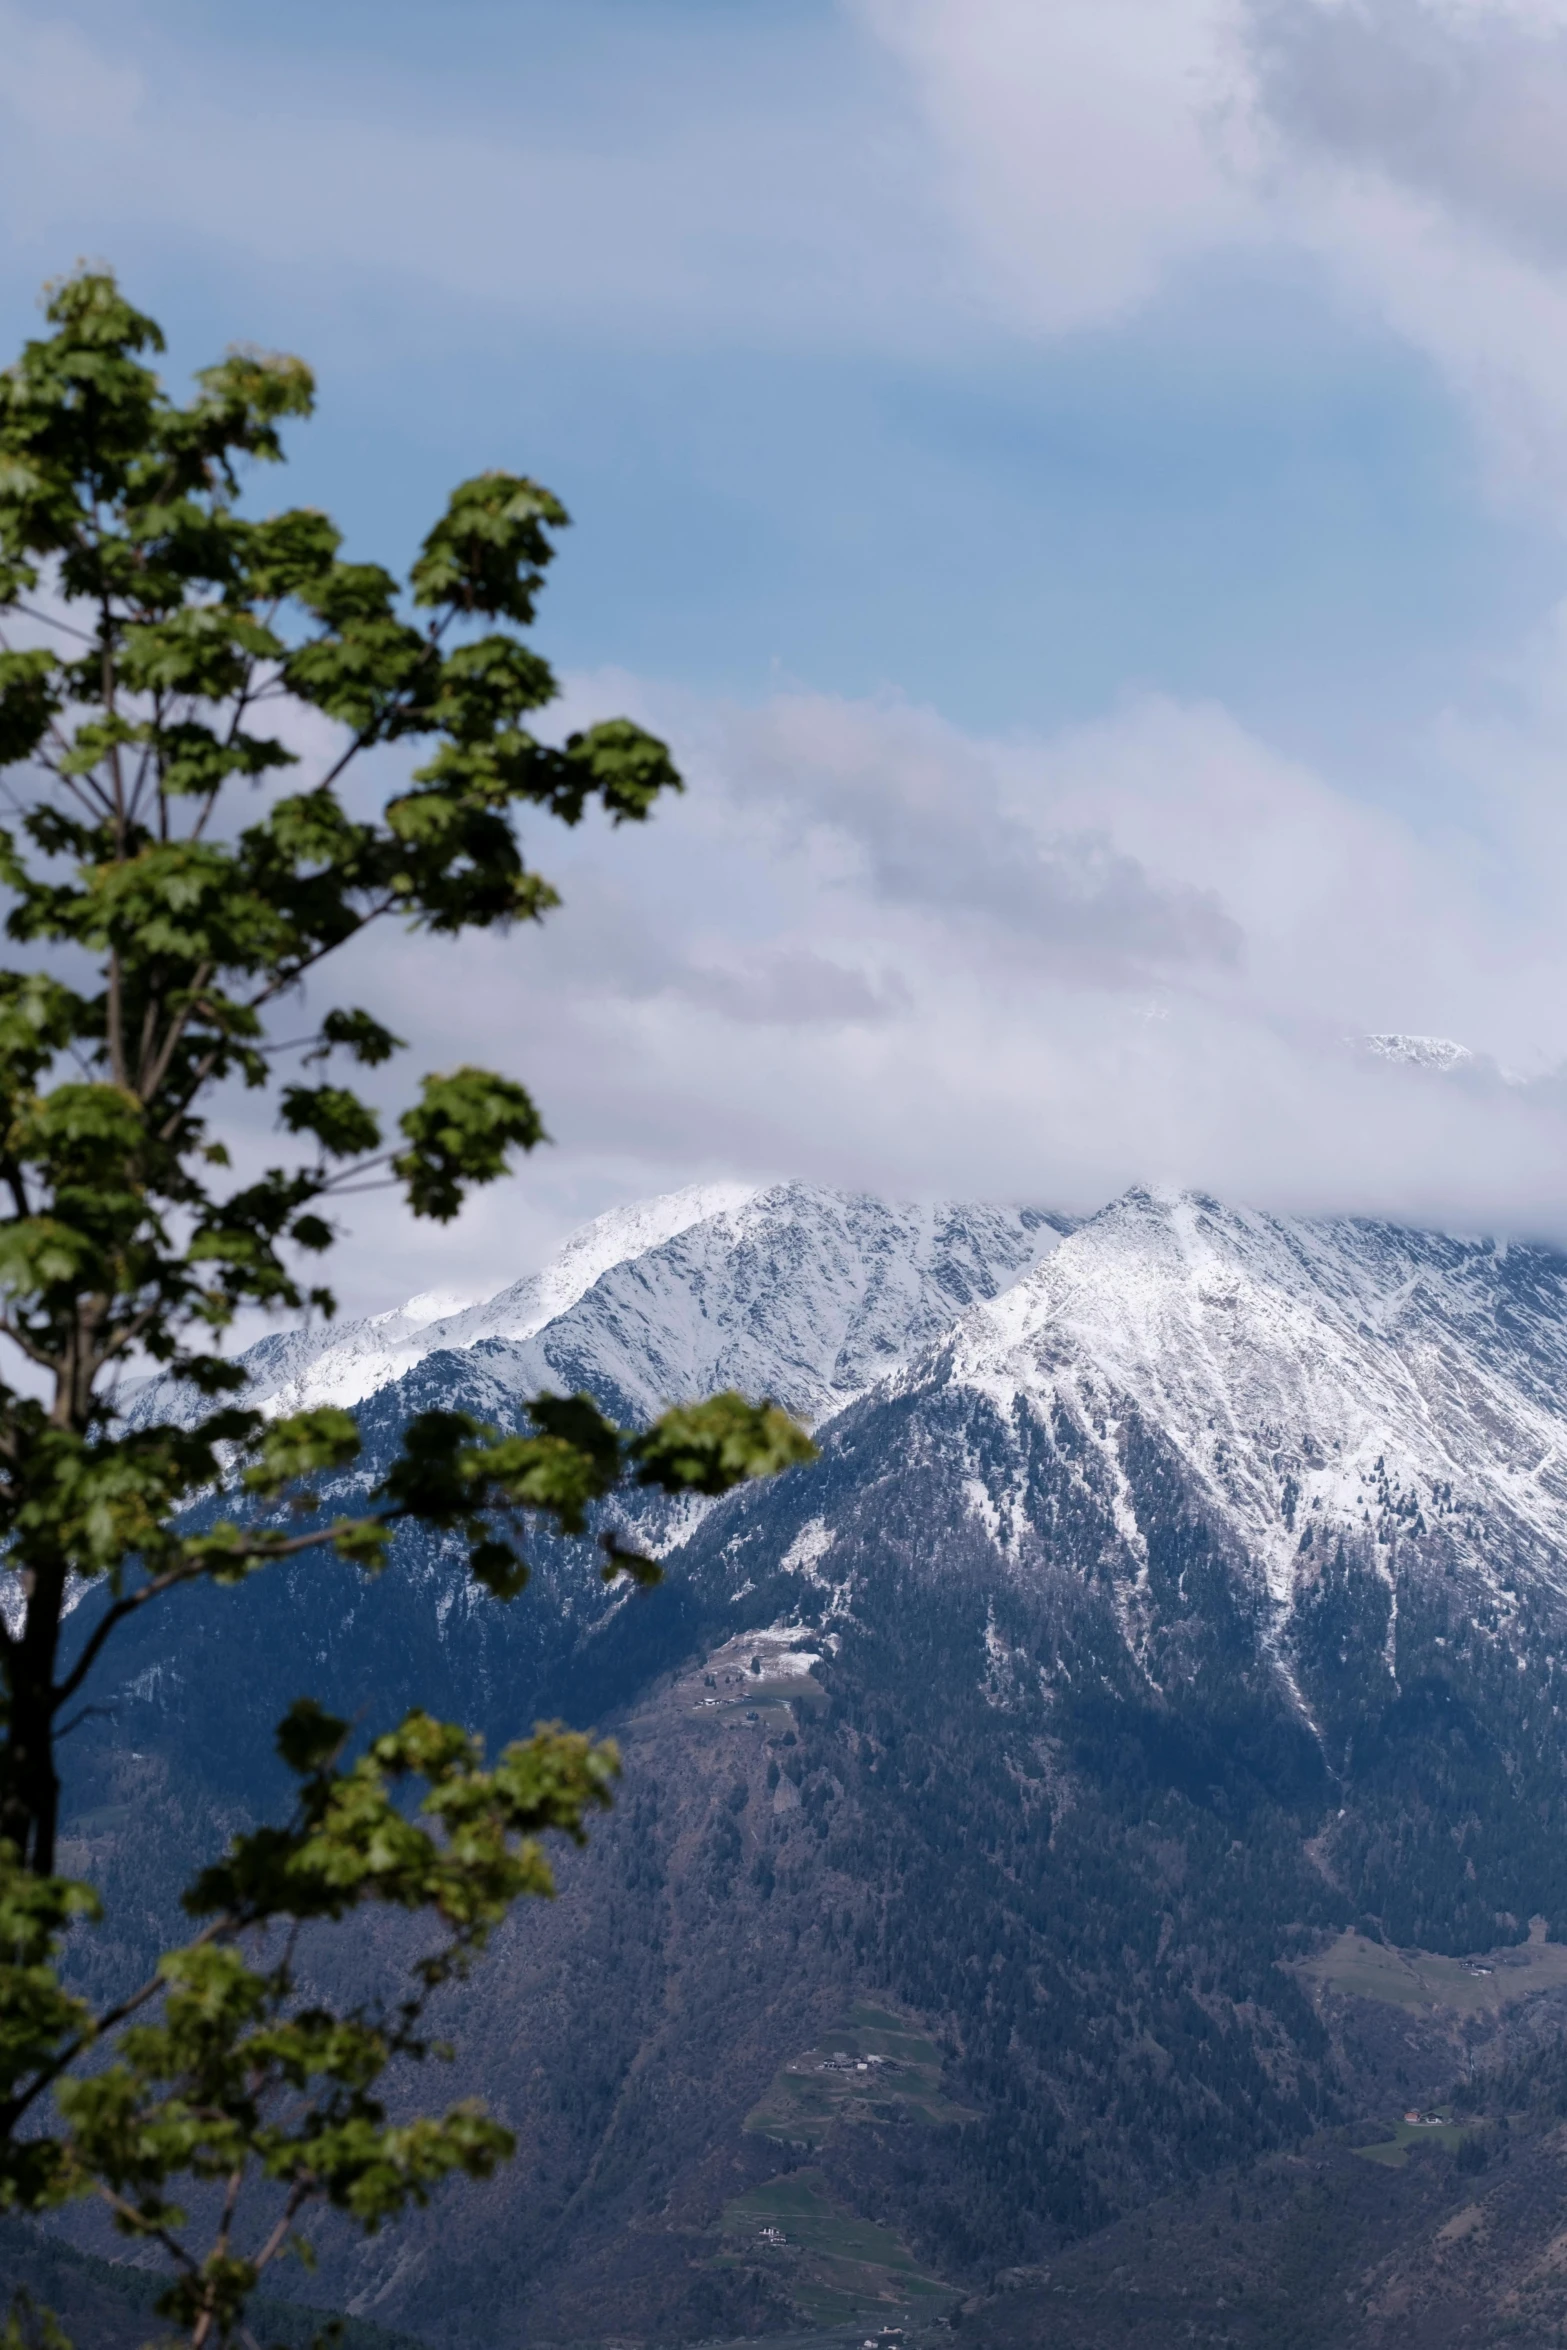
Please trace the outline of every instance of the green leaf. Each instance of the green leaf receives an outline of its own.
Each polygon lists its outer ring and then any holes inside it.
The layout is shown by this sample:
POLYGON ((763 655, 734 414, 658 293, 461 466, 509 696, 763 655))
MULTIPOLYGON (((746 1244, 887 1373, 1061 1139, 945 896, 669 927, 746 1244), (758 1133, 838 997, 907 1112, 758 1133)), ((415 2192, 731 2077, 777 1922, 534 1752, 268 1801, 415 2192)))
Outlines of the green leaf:
POLYGON ((333 1087, 308 1088, 292 1084, 283 1090, 280 1117, 287 1132, 314 1134, 326 1157, 345 1158, 368 1155, 379 1146, 382 1128, 374 1112, 348 1089, 333 1087))
POLYGON ((377 1066, 405 1047, 404 1042, 364 1010, 332 1010, 323 1018, 319 1051, 306 1058, 316 1058, 333 1049, 344 1049, 362 1065, 377 1066))
POLYGON ((60 704, 57 683, 58 663, 54 654, 44 648, 17 652, 0 651, 0 767, 32 758, 60 704))
POLYGON ((569 518, 555 496, 527 478, 494 470, 463 483, 452 493, 445 516, 432 528, 410 573, 415 603, 426 607, 448 605, 466 613, 530 624, 544 571, 554 554, 547 531, 567 527, 569 518))
POLYGON ((512 1151, 530 1151, 545 1139, 542 1123, 527 1091, 513 1081, 467 1066, 448 1076, 428 1076, 423 1082, 419 1106, 404 1112, 398 1123, 409 1147, 392 1161, 414 1214, 445 1222, 455 1216, 468 1189, 497 1180, 508 1171, 512 1151))
POLYGON ((640 1588, 653 1588, 663 1580, 663 1569, 660 1561, 626 1548, 614 1533, 600 1537, 600 1546, 605 1555, 600 1577, 607 1583, 613 1583, 623 1575, 629 1576, 640 1588))
POLYGON ((320 1407, 267 1423, 260 1438, 260 1458, 242 1473, 245 1489, 259 1497, 274 1498, 292 1484, 317 1474, 341 1470, 351 1465, 359 1457, 360 1437, 353 1415, 336 1407, 320 1407))
MULTIPOLYGON (((627 719, 605 721, 568 737, 565 756, 569 767, 582 778, 584 794, 597 797, 615 822, 644 820, 660 792, 683 792, 684 785, 665 744, 627 719)), ((559 811, 572 820, 565 806, 559 811)))
POLYGON ((438 686, 430 706, 431 723, 458 743, 474 747, 515 726, 520 717, 554 700, 558 690, 552 673, 542 658, 510 636, 492 635, 456 648, 441 664, 438 686))
POLYGON ((279 1726, 276 1735, 277 1751, 289 1769, 302 1776, 320 1772, 336 1759, 348 1739, 349 1725, 327 1714, 314 1699, 297 1700, 279 1726))
POLYGON ((675 1493, 691 1491, 717 1496, 750 1479, 772 1475, 815 1458, 817 1450, 810 1439, 784 1411, 770 1403, 752 1404, 733 1391, 667 1412, 628 1447, 637 1466, 637 1483, 675 1493))

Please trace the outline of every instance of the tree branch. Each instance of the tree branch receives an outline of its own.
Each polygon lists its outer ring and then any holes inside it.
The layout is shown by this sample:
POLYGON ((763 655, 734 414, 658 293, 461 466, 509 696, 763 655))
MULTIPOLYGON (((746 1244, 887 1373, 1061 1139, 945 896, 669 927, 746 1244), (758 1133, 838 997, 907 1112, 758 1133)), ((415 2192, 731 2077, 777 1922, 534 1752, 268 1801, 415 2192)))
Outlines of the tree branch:
POLYGON ((143 1056, 142 1071, 137 1090, 140 1099, 148 1103, 162 1083, 180 1041, 201 1003, 213 976, 213 966, 209 961, 198 966, 187 994, 187 1000, 171 1022, 163 1044, 149 1072, 143 1056))
MULTIPOLYGON (((148 1602, 183 1584, 199 1581, 215 1571, 215 1565, 184 1560, 107 1608, 68 1676, 50 1689, 51 1716, 79 1689, 115 1628, 148 1602)), ((383 1512, 371 1513, 292 1537, 263 1536, 223 1552, 222 1565, 248 1562, 258 1567, 336 1542, 345 1532, 362 1532, 398 1523, 409 1513, 401 1507, 383 1512)))
MULTIPOLYGON (((0 2124, 9 2134, 37 2100, 85 2050, 167 1988, 164 1976, 155 1973, 133 1992, 92 2020, 88 2027, 66 2044, 21 2092, 0 2106, 0 2124)), ((222 1934, 237 1930, 242 1922, 227 1913, 204 1928, 187 1947, 201 1949, 222 1934)))
POLYGON ((297 2182, 283 2213, 262 2248, 255 2257, 253 2263, 258 2275, 276 2258, 286 2243, 288 2234, 299 2211, 318 2190, 315 2182, 297 2182))
POLYGON ((146 2219, 133 2205, 100 2180, 97 2185, 98 2194, 134 2233, 148 2236, 160 2244, 174 2262, 193 2277, 199 2274, 199 2267, 194 2258, 172 2233, 160 2224, 146 2219))
POLYGON ((54 615, 40 611, 18 601, 12 601, 6 608, 43 624, 68 633, 82 642, 92 644, 98 640, 93 632, 80 629, 54 615))

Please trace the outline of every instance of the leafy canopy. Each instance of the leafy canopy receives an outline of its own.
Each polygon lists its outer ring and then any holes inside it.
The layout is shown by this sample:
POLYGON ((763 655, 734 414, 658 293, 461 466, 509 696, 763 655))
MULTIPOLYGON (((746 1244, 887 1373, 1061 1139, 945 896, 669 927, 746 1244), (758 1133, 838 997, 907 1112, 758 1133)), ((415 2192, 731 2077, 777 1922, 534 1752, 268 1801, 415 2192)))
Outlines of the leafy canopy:
MULTIPOLYGON (((11 1599, 0 1627, 0 2208, 35 2210, 90 2191, 173 2263, 164 2309, 199 2344, 233 2337, 250 2291, 315 2202, 373 2228, 454 2172, 483 2175, 510 2150, 505 2131, 469 2107, 391 2124, 378 2085, 393 2060, 429 2053, 420 2018, 431 1991, 467 1967, 515 1900, 552 1890, 543 1834, 579 1839, 617 1770, 612 1747, 544 1728, 487 1764, 467 1732, 418 1712, 353 1756, 345 1725, 302 1702, 278 1732, 299 1792, 291 1821, 244 1835, 190 1889, 196 1936, 108 2010, 94 2014, 61 1977, 64 1941, 97 1913, 96 1895, 54 1875, 60 1724, 126 1617, 194 1582, 237 1583, 276 1559, 322 1547, 377 1573, 403 1521, 459 1533, 475 1579, 503 1601, 523 1588, 529 1520, 583 1535, 627 1487, 716 1494, 809 1452, 783 1412, 727 1394, 623 1431, 585 1397, 534 1397, 511 1433, 449 1411, 416 1417, 391 1471, 356 1516, 324 1520, 311 1481, 351 1465, 360 1443, 351 1414, 322 1409, 266 1422, 222 1341, 242 1309, 333 1312, 331 1292, 304 1269, 332 1246, 334 1202, 372 1182, 398 1187, 412 1214, 444 1221, 544 1137, 538 1109, 515 1078, 467 1066, 425 1075, 393 1122, 360 1088, 403 1047, 369 1007, 318 1001, 333 955, 378 922, 447 936, 538 920, 558 901, 524 853, 524 820, 639 822, 680 782, 664 744, 623 718, 545 744, 528 727, 557 687, 525 636, 566 513, 535 481, 498 471, 459 484, 402 582, 378 565, 347 561, 328 517, 299 507, 260 520, 240 507, 245 470, 281 460, 283 425, 311 413, 313 380, 298 359, 234 350, 176 403, 150 366, 163 337, 99 270, 53 288, 45 333, 0 378, 0 762, 9 784, 0 866, 14 964, 0 973, 0 1336, 13 1352, 0 1386, 0 1556, 11 1599), (290 1928, 342 1921, 370 1901, 426 1916, 433 1937, 400 1996, 332 2012, 298 1998, 290 1928), (271 1094, 283 1142, 274 1165, 237 1180, 221 1132, 222 1090, 271 1094), (126 1367, 151 1362, 181 1406, 126 1422, 116 1398, 126 1367), (406 743, 411 755, 378 810, 350 772, 364 753, 406 743), (203 2250, 177 2197, 181 2179, 216 2190, 220 2215, 203 2250), (98 1587, 90 1633, 66 1668, 59 1633, 71 1595, 98 1587), (220 1487, 229 1501, 195 1524, 191 1504, 220 1487), (244 2232, 256 2187, 265 2224, 244 2232)), ((604 1573, 653 1580, 657 1568, 603 1530, 604 1573)))

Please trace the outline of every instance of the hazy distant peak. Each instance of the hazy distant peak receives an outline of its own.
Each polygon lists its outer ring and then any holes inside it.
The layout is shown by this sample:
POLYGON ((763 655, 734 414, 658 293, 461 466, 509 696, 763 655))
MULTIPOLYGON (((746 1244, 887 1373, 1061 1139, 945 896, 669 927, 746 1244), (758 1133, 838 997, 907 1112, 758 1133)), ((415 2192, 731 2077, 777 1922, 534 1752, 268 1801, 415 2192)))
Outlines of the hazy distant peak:
POLYGON ((1384 1060, 1446 1073, 1473 1062, 1476 1057, 1471 1049, 1452 1039, 1428 1035, 1389 1032, 1368 1035, 1353 1040, 1362 1050, 1384 1060))
POLYGON ((372 1326, 377 1328, 396 1323, 408 1331, 415 1331, 460 1313, 475 1302, 471 1296, 451 1291, 431 1290, 416 1294, 400 1306, 371 1317, 372 1326))

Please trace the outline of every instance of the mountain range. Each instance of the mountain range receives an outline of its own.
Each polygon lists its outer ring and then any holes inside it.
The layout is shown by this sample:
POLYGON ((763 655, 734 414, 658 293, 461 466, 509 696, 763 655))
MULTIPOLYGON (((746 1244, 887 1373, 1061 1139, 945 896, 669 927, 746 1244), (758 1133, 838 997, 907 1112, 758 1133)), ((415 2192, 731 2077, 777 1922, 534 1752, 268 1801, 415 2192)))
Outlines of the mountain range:
MULTIPOLYGON (((438 1401, 516 1425, 539 1388, 585 1389, 625 1421, 724 1384, 779 1398, 816 1428, 819 1460, 773 1483, 639 1528, 665 1552, 666 1583, 651 1594, 605 1593, 585 1548, 541 1542, 531 1590, 509 1609, 474 1591, 438 1539, 411 1537, 378 1583, 318 1560, 187 1600, 174 1642, 145 1618, 121 1636, 112 1709, 73 1740, 71 1862, 107 1881, 120 1939, 83 1953, 89 1983, 118 1982, 168 1924, 190 1850, 276 1798, 264 1755, 272 1722, 301 1690, 369 1722, 426 1701, 500 1738, 548 1713, 615 1729, 627 1760, 622 1802, 549 1911, 517 1918, 462 1998, 459 2074, 518 2130, 520 2159, 503 2178, 363 2245, 327 2235, 311 2295, 438 2344, 697 2340, 885 2318, 988 2340, 1100 2340, 1083 2295, 1116 2301, 1102 2338, 1320 2343, 1486 2341, 1507 2311, 1543 2328, 1565 2314, 1543 2186, 1472 2261, 1461 2335, 1407 2229, 1447 2225, 1506 2127, 1521 2151, 1493 2198, 1556 2159, 1522 2111, 1567 2018, 1567 1777, 1561 1731, 1567 1609, 1567 1260, 1549 1250, 1342 1218, 1292 1219, 1137 1188, 1083 1221, 1039 1207, 909 1207, 791 1184, 695 1189, 598 1219, 541 1272, 455 1312, 428 1298, 365 1323, 269 1337, 246 1358, 267 1408, 352 1403, 373 1479, 410 1414, 438 1401), (1388 2204, 1323 2307, 1282 2316, 1267 2282, 1300 2180, 1388 2204), (1141 2295, 1095 2247, 1156 2242, 1166 2243, 1141 2295), (1409 2100, 1447 2098, 1428 2140, 1397 2119, 1409 2100)), ((398 1959, 387 1923, 350 1957, 322 1946, 320 1970, 398 1959)))

